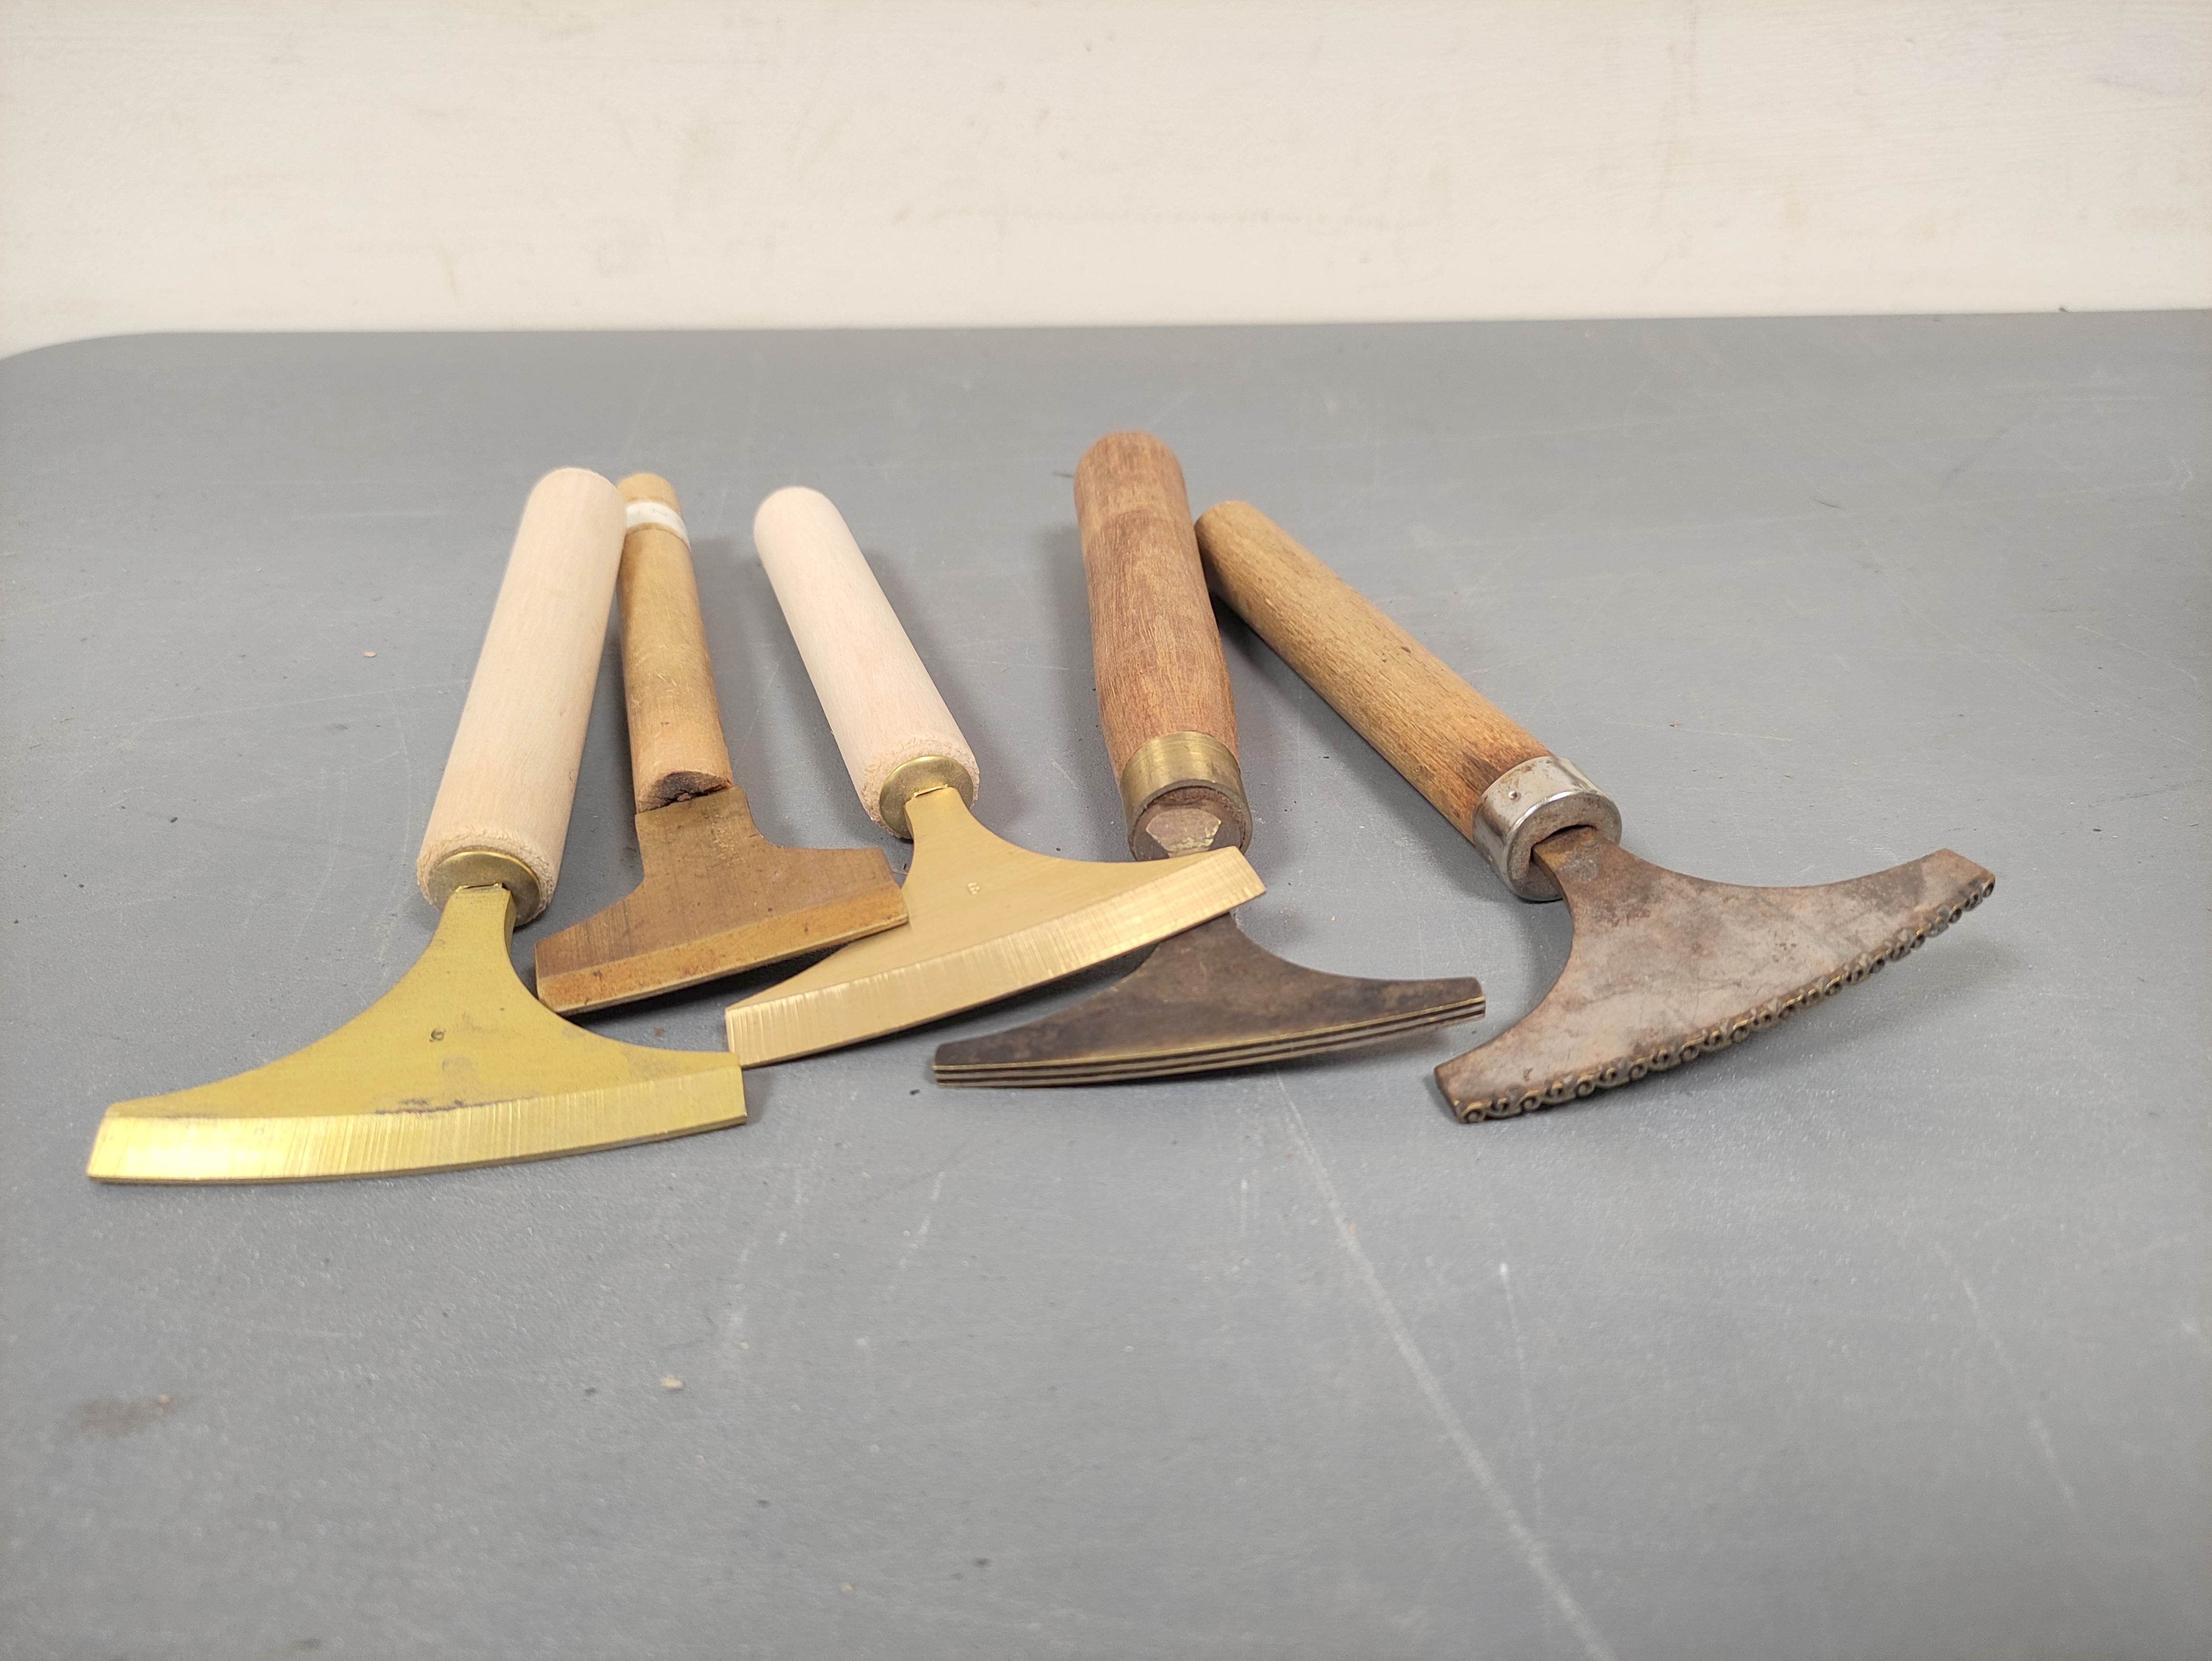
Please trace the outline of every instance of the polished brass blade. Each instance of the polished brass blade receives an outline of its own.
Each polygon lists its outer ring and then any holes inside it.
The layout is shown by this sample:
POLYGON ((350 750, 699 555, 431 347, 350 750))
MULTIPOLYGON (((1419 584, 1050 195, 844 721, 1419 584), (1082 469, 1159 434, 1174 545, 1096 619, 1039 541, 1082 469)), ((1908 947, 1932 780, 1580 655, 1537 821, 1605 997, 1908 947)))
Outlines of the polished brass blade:
POLYGON ((369 1009, 309 1047, 231 1079, 171 1094, 121 1102, 109 1107, 97 1134, 87 1174, 115 1182, 229 1182, 316 1179, 433 1171, 539 1159, 675 1136, 743 1123, 746 1116, 739 1065, 727 1055, 658 1050, 622 1043, 586 1033, 545 1009, 520 982, 507 957, 514 906, 507 888, 460 888, 448 900, 434 939, 406 976, 369 1009))
POLYGON ((1589 828, 1576 828, 1539 843, 1533 855, 1556 880, 1574 919, 1571 956, 1554 986, 1533 1012, 1504 1034, 1435 1069, 1445 1095, 1462 1120, 1507 1117, 1617 1086, 1737 1043, 1858 982, 1940 933, 1994 890, 1990 873, 1948 849, 1861 879, 1808 887, 1746 887, 1692 879, 1641 861, 1589 828))
POLYGON ((748 1065, 787 1060, 892 1032, 1024 990, 1120 956, 1231 910, 1262 891, 1259 879, 1236 849, 1141 863, 1100 863, 1051 858, 1007 844, 976 823, 955 789, 939 788, 915 795, 906 804, 915 852, 903 890, 908 920, 904 927, 854 942, 774 989, 728 1007, 730 1050, 748 1065))
POLYGON ((906 917, 903 900, 880 849, 797 849, 770 843, 758 831, 742 790, 730 788, 635 815, 644 876, 636 890, 597 914, 538 942, 535 954, 538 996, 554 1010, 573 1014, 640 999, 835 946, 897 926, 906 917))
POLYGON ((941 1045, 933 1058, 934 1078, 942 1085, 1037 1086, 1162 1077, 1288 1059, 1355 1045, 1403 1031, 1480 1016, 1484 1002, 1480 983, 1471 978, 1403 981, 1352 977, 1317 971, 1288 961, 1249 940, 1232 916, 1221 916, 1163 942, 1128 977, 1069 1007, 1004 1031, 941 1045))

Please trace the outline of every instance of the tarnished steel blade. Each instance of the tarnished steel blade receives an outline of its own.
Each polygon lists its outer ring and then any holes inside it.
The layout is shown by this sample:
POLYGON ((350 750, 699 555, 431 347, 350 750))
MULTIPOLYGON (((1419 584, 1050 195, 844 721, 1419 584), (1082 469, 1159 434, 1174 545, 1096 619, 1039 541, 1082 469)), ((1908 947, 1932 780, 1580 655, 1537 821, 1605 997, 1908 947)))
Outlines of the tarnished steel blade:
POLYGON ((544 1008, 516 977, 507 954, 513 901, 502 886, 462 888, 449 898, 434 937, 410 972, 371 1008, 314 1044, 252 1071, 188 1091, 118 1103, 107 1109, 92 1150, 88 1175, 117 1182, 228 1182, 317 1179, 432 1171, 539 1159, 684 1135, 743 1123, 746 1116, 739 1065, 728 1055, 657 1050, 618 1043, 584 1032, 544 1008))
POLYGON ((1263 891, 1258 878, 1237 850, 1229 849, 1159 861, 1104 863, 1050 858, 1004 843, 977 823, 953 789, 925 790, 907 804, 916 851, 903 889, 908 925, 853 943, 774 989, 729 1007, 726 1016, 730 1050, 749 1066, 787 1060, 904 1029, 1042 984, 1138 949, 1231 910, 1263 891))
POLYGON ((1558 981, 1537 1008, 1503 1035, 1435 1069, 1445 1095, 1462 1121, 1510 1116, 1632 1082, 1741 1041, 1862 980, 1938 934, 1993 891, 1992 873, 1948 849, 1859 879, 1809 887, 1745 887, 1701 880, 1649 864, 1585 828, 1548 837, 1534 853, 1557 880, 1574 920, 1570 958, 1558 981))
POLYGON ((950 1088, 1012 1088, 1064 1087, 1167 1080, 1211 1072, 1305 1061, 1346 1050, 1372 1047, 1395 1037, 1436 1030, 1441 1023, 1424 1019, 1394 1026, 1380 1025, 1351 1033, 1279 1046, 1248 1046, 1178 1058, 1170 1068, 1110 1065, 963 1071, 954 1076, 939 1075, 937 1082, 950 1088))
POLYGON ((1352 977, 1317 971, 1287 961, 1249 940, 1232 916, 1224 916, 1163 942, 1127 977, 1073 1006, 1004 1031, 941 1045, 933 1060, 934 1077, 943 1086, 1036 1086, 1159 1077, 1294 1058, 1480 1014, 1484 1001, 1480 983, 1470 977, 1401 981, 1352 977))
POLYGON ((605 1007, 836 946, 900 924, 905 907, 884 855, 878 849, 821 850, 787 848, 768 841, 757 829, 742 791, 732 788, 640 813, 635 818, 644 873, 638 889, 594 916, 539 941, 535 954, 538 994, 550 1007, 568 1014, 605 1007))
MULTIPOLYGON (((1395 1037, 1431 1030, 1442 1024, 1425 1019, 1394 1025, 1379 1023, 1354 1031, 1278 1046, 1248 1045, 1179 1058, 1170 1069, 1161 1070, 1143 1066, 1073 1065, 1064 1068, 963 1070, 956 1077, 939 1077, 939 1082, 948 1086, 1024 1088, 1103 1084, 1179 1077, 1200 1073, 1300 1061, 1343 1050, 1371 1046, 1395 1037)), ((1474 1019, 1480 1011, 1470 1011, 1466 1019, 1474 1019)))

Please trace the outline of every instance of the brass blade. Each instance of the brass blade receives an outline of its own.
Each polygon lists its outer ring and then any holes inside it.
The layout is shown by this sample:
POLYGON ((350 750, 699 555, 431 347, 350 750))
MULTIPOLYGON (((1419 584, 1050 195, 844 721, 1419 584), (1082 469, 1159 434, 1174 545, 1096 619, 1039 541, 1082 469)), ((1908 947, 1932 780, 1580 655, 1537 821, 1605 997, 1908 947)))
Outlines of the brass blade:
POLYGON ((539 941, 535 952, 538 994, 546 1006, 567 1014, 599 1009, 830 948, 898 925, 905 919, 905 905, 883 854, 878 849, 823 850, 792 849, 769 842, 757 829, 743 792, 733 787, 637 814, 635 819, 645 875, 636 890, 597 914, 539 941))
POLYGON ((1995 887, 1991 873, 1948 849, 1860 879, 1814 887, 1746 887, 1695 879, 1647 863, 1584 827, 1548 837, 1534 853, 1557 881, 1574 919, 1568 964, 1537 1008, 1503 1035, 1435 1069, 1445 1095, 1462 1121, 1510 1116, 1637 1080, 1760 1032, 1903 957, 1980 903, 1995 887))
POLYGON ((1193 927, 1261 893, 1262 885, 1239 853, 1231 849, 1162 861, 1108 864, 1052 858, 1015 847, 980 826, 954 789, 936 788, 906 804, 916 849, 904 890, 908 924, 849 945, 781 985, 728 1007, 730 1050, 749 1066, 787 1060, 892 1032, 1048 983, 1193 927))
POLYGON ((544 1158, 680 1135, 743 1123, 746 1117, 740 1068, 729 1056, 635 1047, 585 1033, 544 1007, 517 979, 507 953, 514 904, 504 886, 456 890, 422 957, 382 1000, 323 1039, 261 1068, 195 1089, 114 1104, 103 1116, 87 1171, 94 1178, 120 1182, 228 1182, 317 1179, 432 1171, 544 1158))
POLYGON ((1075 1005, 1007 1031, 939 1046, 933 1061, 934 1079, 944 1086, 1042 1086, 1162 1077, 1291 1059, 1354 1046, 1393 1034, 1479 1016, 1484 1005, 1480 984, 1471 977, 1407 981, 1352 977, 1317 971, 1288 961, 1249 940, 1232 916, 1222 916, 1162 942, 1129 976, 1075 1005))

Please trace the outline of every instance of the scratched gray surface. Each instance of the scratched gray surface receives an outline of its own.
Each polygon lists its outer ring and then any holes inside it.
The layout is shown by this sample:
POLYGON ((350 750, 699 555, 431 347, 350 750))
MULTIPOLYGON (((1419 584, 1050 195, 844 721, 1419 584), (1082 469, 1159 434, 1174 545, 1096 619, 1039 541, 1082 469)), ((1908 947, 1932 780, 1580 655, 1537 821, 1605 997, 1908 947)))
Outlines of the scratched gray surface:
MULTIPOLYGON (((58 1657, 2197 1657, 2209 1647, 2207 1300, 2207 319, 2160 316, 1162 332, 128 339, 45 350, 0 364, 0 582, 4 582, 4 1002, 0 1010, 0 1653, 58 1657), (935 1092, 921 1034, 750 1076, 753 1124, 684 1142, 518 1168, 341 1185, 190 1190, 95 1188, 82 1161, 107 1101, 229 1074, 319 1035, 381 993, 428 938, 410 869, 524 490, 550 465, 663 470, 686 495, 737 767, 771 834, 817 844, 870 841, 748 546, 751 506, 779 484, 811 481, 841 502, 984 761, 986 819, 1041 849, 1114 857, 1117 815, 1097 733, 1067 470, 1096 434, 1133 423, 1179 447, 1198 503, 1240 494, 1271 511, 1619 797, 1637 850, 1694 873, 1770 884, 1836 879, 1950 844, 2000 873, 1995 902, 1905 965, 1751 1046, 1587 1104, 1489 1128, 1454 1124, 1426 1076, 1448 1039, 1297 1070, 1063 1095, 935 1092)), ((1247 917, 1262 943, 1346 971, 1483 975, 1498 1031, 1536 1000, 1565 952, 1565 916, 1511 901, 1443 824, 1249 638, 1230 646, 1269 895, 1247 917)), ((592 912, 633 879, 618 699, 604 678, 553 924, 592 912)), ((623 1037, 708 1048, 723 999, 708 994, 600 1023, 623 1037)))

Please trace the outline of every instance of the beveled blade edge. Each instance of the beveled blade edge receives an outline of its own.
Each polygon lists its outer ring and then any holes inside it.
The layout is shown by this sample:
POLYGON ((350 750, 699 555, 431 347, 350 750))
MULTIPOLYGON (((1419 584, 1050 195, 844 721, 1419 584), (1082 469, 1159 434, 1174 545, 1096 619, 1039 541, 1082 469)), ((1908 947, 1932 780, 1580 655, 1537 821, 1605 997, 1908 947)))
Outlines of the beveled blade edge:
POLYGON ((838 906, 818 908, 812 915, 815 921, 835 920, 819 932, 793 940, 788 913, 740 925, 705 939, 652 949, 579 968, 547 972, 540 960, 536 994, 548 1007, 565 1016, 586 1013, 699 985, 847 944, 903 925, 908 919, 896 885, 884 892, 855 896, 838 906))
MULTIPOLYGON (((1597 861, 1631 861, 1657 878, 1737 896, 1809 896, 1899 879, 1917 870, 1936 893, 1906 910, 1892 934, 1811 978, 1731 1015, 1691 1030, 1646 1040, 1568 1068, 1543 1061, 1543 1050, 1554 1046, 1562 991, 1576 980, 1576 949, 1585 947, 1581 918, 1567 967, 1538 1007, 1504 1033, 1435 1069, 1435 1076, 1457 1116, 1464 1123, 1511 1117, 1626 1085, 1741 1042, 1861 982, 1943 932, 1994 891, 1994 874, 1947 849, 1867 877, 1808 888, 1759 890, 1705 882, 1652 867, 1585 830, 1570 830, 1554 840, 1576 837, 1597 861), (1516 1061, 1524 1077, 1512 1080, 1516 1061)), ((1653 972, 1683 971, 1680 964, 1654 963, 1653 972)), ((1572 908, 1577 894, 1562 872, 1561 885, 1572 908)), ((1660 908, 1649 904, 1638 909, 1647 915, 1660 908)))
POLYGON ((140 1115, 125 1103, 108 1109, 98 1130, 86 1174, 103 1182, 190 1183, 308 1181, 426 1172, 540 1159, 663 1140, 741 1124, 747 1117, 740 1070, 728 1068, 627 1085, 434 1110, 270 1116, 140 1115))

